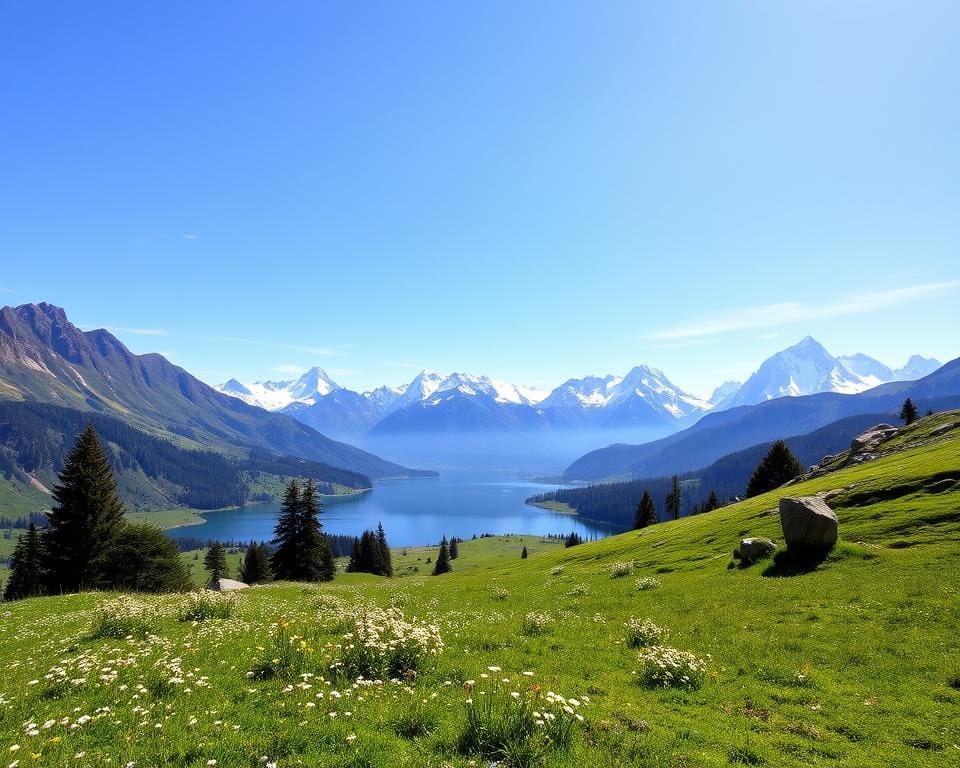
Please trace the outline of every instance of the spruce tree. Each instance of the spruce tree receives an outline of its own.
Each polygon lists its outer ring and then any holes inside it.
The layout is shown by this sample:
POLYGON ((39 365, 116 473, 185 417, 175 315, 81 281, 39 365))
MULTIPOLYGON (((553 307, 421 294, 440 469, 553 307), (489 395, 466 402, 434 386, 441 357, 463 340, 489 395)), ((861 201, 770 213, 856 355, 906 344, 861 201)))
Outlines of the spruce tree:
POLYGON ((226 551, 223 545, 219 542, 214 542, 205 555, 204 560, 204 568, 210 573, 209 582, 213 583, 222 578, 227 578, 229 573, 226 558, 226 551))
POLYGON ((361 534, 360 541, 360 554, 358 571, 368 573, 377 573, 379 569, 380 557, 379 548, 376 536, 374 532, 370 530, 366 530, 361 534))
POLYGON ((521 552, 521 559, 527 559, 528 557, 528 551, 526 545, 524 545, 521 552))
POLYGON ((755 496, 778 488, 803 473, 804 467, 792 453, 784 441, 780 440, 775 442, 767 454, 755 470, 750 479, 746 492, 747 497, 755 496))
POLYGON ((641 529, 657 523, 657 513, 654 501, 648 491, 644 490, 641 500, 636 509, 633 527, 635 529, 641 529))
POLYGON ((48 518, 48 526, 44 536, 45 563, 49 592, 56 593, 109 586, 106 561, 123 519, 124 509, 119 499, 111 467, 92 425, 88 425, 67 456, 52 496, 56 503, 48 518))
POLYGON ((360 572, 362 563, 361 545, 361 541, 359 537, 354 537, 352 545, 350 558, 345 570, 347 572, 360 572))
POLYGON ((666 511, 674 520, 678 520, 681 516, 682 502, 682 496, 681 487, 678 476, 674 475, 672 479, 672 486, 671 491, 667 494, 665 502, 666 511))
POLYGON ((335 565, 330 538, 323 533, 319 517, 321 510, 316 489, 312 480, 308 479, 301 492, 298 508, 299 532, 301 544, 300 548, 302 569, 302 577, 298 580, 311 581, 332 581, 335 574, 335 565))
POLYGON ((380 575, 392 578, 393 574, 392 558, 389 545, 386 538, 382 523, 378 523, 376 538, 380 561, 380 575))
POLYGON ((272 542, 276 546, 271 558, 271 567, 276 580, 301 580, 299 531, 300 489, 296 480, 291 480, 286 489, 279 516, 275 528, 275 537, 272 542))
POLYGON ((439 575, 450 572, 452 568, 450 561, 447 539, 444 535, 441 541, 438 555, 435 564, 433 575, 439 575))
POLYGON ((709 512, 718 509, 721 505, 718 497, 715 490, 711 490, 710 496, 709 496, 703 511, 709 512))
POLYGON ((239 575, 242 582, 249 584, 263 583, 270 580, 270 574, 269 555, 265 546, 259 543, 251 542, 246 551, 239 575))
POLYGON ((900 414, 900 418, 904 421, 905 425, 910 425, 917 419, 919 414, 917 408, 910 398, 907 398, 904 402, 900 414))
POLYGON ((458 545, 458 541, 457 537, 452 537, 450 541, 449 552, 449 556, 450 560, 458 559, 459 554, 458 545))
POLYGON ((581 536, 575 532, 571 532, 565 539, 564 544, 566 548, 569 548, 580 544, 584 541, 581 536))
POLYGON ((26 536, 20 536, 12 554, 10 562, 10 575, 3 594, 5 600, 14 600, 43 594, 44 589, 43 554, 43 541, 34 523, 30 523, 26 536))

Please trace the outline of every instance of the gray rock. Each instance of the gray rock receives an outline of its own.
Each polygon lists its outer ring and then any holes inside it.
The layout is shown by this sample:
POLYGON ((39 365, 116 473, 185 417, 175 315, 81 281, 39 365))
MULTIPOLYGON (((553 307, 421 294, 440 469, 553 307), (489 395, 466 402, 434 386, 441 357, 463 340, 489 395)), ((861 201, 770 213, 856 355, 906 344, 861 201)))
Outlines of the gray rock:
POLYGON ((788 549, 831 549, 836 542, 838 535, 838 520, 834 512, 821 497, 809 497, 791 498, 780 499, 779 509, 784 537, 788 549))
POLYGON ((852 441, 850 451, 855 454, 868 449, 872 449, 894 436, 899 432, 898 428, 888 424, 883 423, 874 426, 858 436, 852 441))
POLYGON ((946 478, 928 485, 925 490, 929 493, 943 493, 954 489, 958 481, 952 478, 946 478))
POLYGON ((945 424, 930 431, 930 437, 936 437, 946 433, 960 426, 960 422, 955 422, 951 423, 945 424))
POLYGON ((763 559, 771 556, 776 550, 776 544, 769 539, 763 538, 752 537, 742 539, 733 553, 733 557, 739 560, 745 564, 751 564, 763 559))
POLYGON ((226 578, 222 578, 211 583, 208 588, 214 591, 234 591, 248 588, 250 586, 243 582, 226 578))

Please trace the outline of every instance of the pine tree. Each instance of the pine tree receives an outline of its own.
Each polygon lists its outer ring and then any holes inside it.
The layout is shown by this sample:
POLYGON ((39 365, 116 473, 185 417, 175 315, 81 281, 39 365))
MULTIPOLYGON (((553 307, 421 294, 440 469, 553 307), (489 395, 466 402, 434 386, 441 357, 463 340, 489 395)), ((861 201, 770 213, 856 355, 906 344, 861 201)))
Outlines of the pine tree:
POLYGON ((667 495, 665 501, 665 507, 667 512, 674 520, 678 520, 681 516, 682 504, 682 496, 681 487, 678 476, 674 475, 672 479, 672 489, 667 495))
POLYGON ((449 554, 450 561, 451 560, 457 559, 459 555, 458 545, 458 541, 457 537, 452 537, 450 541, 449 554))
POLYGON ((450 561, 447 539, 444 535, 441 541, 438 555, 435 564, 433 575, 439 575, 450 572, 452 568, 450 561))
POLYGON ((275 529, 275 537, 272 542, 276 547, 271 558, 271 568, 277 580, 299 580, 301 573, 299 561, 300 557, 299 529, 300 489, 296 480, 291 480, 287 487, 275 529))
POLYGON ((715 490, 711 490, 710 496, 709 496, 705 506, 704 505, 703 511, 707 512, 716 510, 721 506, 720 502, 715 490))
POLYGON ((345 570, 347 572, 360 572, 362 563, 361 545, 361 541, 359 537, 354 537, 352 545, 350 558, 345 570))
POLYGON ((633 528, 641 529, 657 523, 657 511, 652 497, 648 491, 644 490, 641 500, 637 507, 635 514, 633 528))
POLYGON ((521 559, 527 559, 528 557, 528 551, 526 545, 524 545, 521 552, 521 559))
POLYGON ((569 548, 580 544, 584 541, 581 536, 575 532, 571 532, 565 539, 564 544, 566 548, 569 548))
POLYGON ((53 494, 56 504, 48 517, 48 526, 44 536, 45 562, 49 592, 54 593, 109 586, 107 574, 107 558, 123 520, 124 509, 119 499, 111 467, 92 425, 88 425, 68 455, 53 494))
POLYGON ((803 473, 804 467, 792 453, 784 441, 780 440, 775 442, 767 454, 755 470, 750 479, 746 492, 747 497, 755 496, 775 489, 803 473))
POLYGON ((913 403, 911 399, 907 398, 904 402, 900 414, 900 418, 904 421, 905 425, 910 425, 917 419, 919 414, 917 408, 913 403))
POLYGON ((43 554, 43 541, 34 523, 30 523, 26 536, 20 536, 12 554, 10 562, 10 575, 3 595, 5 600, 14 600, 43 594, 44 589, 43 554))
POLYGON ((245 583, 250 584, 264 583, 270 580, 270 574, 269 555, 266 547, 262 544, 251 542, 246 551, 239 575, 241 580, 245 583))
POLYGON ((376 535, 380 564, 380 575, 392 578, 393 574, 392 558, 389 545, 386 538, 382 523, 378 523, 376 535))
POLYGON ((204 560, 204 567, 210 574, 209 582, 213 583, 222 578, 228 577, 229 572, 226 560, 226 551, 223 545, 219 542, 214 542, 205 555, 204 560))
POLYGON ((335 575, 335 565, 330 538, 323 533, 319 517, 321 510, 316 489, 312 480, 308 479, 300 495, 299 510, 299 528, 302 545, 301 550, 301 561, 303 565, 303 581, 332 581, 335 575))

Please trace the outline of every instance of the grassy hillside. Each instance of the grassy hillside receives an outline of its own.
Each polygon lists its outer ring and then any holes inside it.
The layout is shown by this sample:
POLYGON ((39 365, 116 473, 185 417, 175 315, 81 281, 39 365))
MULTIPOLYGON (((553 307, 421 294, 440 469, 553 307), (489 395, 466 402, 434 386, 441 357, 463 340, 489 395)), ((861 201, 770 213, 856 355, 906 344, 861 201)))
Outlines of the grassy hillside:
POLYGON ((516 765, 597 766, 949 766, 960 760, 960 484, 943 478, 960 479, 960 429, 913 448, 707 514, 567 549, 545 547, 520 560, 517 539, 464 541, 453 573, 439 578, 418 574, 390 580, 359 574, 341 575, 330 585, 275 584, 241 593, 231 618, 199 622, 177 621, 185 597, 134 598, 152 635, 127 639, 92 638, 96 607, 110 596, 90 594, 29 600, 1 607, 0 661, 7 671, 0 685, 0 747, 23 765, 128 764, 330 766, 488 766, 491 761, 466 748, 467 725, 492 702, 511 715, 521 711, 509 691, 541 712, 550 711, 573 728, 569 747, 532 755, 528 741, 507 748, 516 765), (331 662, 355 663, 359 639, 348 616, 361 605, 371 610, 400 609, 412 624, 435 624, 445 644, 441 654, 426 654, 416 676, 370 683, 330 668, 331 662), (733 567, 729 552, 744 534, 781 538, 776 506, 780 496, 829 492, 841 522, 841 542, 822 563, 796 564, 780 559, 743 569, 733 567), (696 691, 645 687, 637 650, 625 643, 629 619, 648 619, 669 632, 664 643, 695 654, 707 664, 702 686, 696 691), (545 700, 547 690, 578 700, 582 724, 545 700), (280 675, 259 680, 253 670, 280 675))

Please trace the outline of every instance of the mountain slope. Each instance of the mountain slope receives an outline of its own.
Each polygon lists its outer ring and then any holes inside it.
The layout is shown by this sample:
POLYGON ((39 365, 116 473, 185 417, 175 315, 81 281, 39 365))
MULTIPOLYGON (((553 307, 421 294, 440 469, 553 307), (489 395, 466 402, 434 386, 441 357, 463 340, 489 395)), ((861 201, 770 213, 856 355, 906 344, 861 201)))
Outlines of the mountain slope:
POLYGON ((410 471, 354 447, 334 441, 289 416, 264 411, 213 389, 158 354, 135 355, 106 330, 81 331, 70 323, 63 309, 47 304, 27 305, 0 309, 0 399, 31 400, 111 414, 151 433, 176 438, 188 448, 210 448, 236 455, 247 455, 252 446, 356 471, 374 478, 407 475, 410 471))
POLYGON ((588 453, 570 465, 563 473, 564 479, 574 481, 647 477, 691 470, 706 466, 725 455, 767 441, 810 432, 847 416, 886 413, 888 419, 896 419, 901 403, 910 396, 922 411, 930 408, 938 410, 960 406, 960 359, 956 359, 916 382, 892 382, 855 395, 845 395, 829 392, 806 396, 781 398, 710 414, 686 430, 644 445, 614 445, 588 453))

